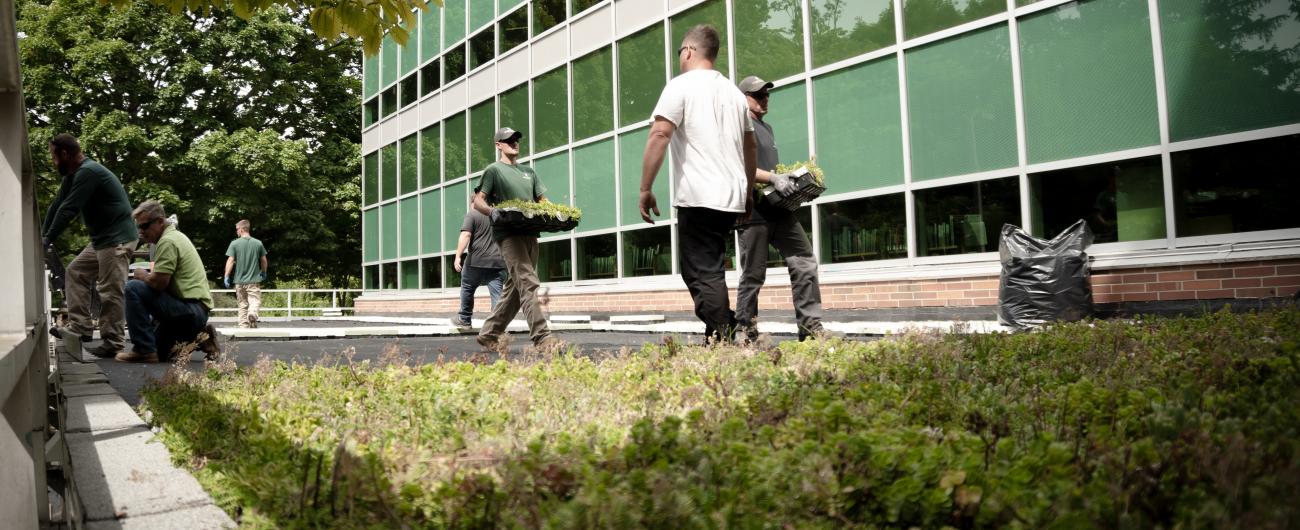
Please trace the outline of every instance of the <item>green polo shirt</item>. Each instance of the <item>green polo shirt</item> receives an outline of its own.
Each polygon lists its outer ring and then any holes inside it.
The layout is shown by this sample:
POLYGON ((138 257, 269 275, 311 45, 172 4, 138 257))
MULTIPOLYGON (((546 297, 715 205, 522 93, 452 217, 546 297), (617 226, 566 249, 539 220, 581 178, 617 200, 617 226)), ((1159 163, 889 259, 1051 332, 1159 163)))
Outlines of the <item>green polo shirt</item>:
MULTIPOLYGON (((521 165, 511 165, 499 161, 493 163, 486 168, 482 177, 480 191, 484 193, 489 204, 494 205, 507 200, 516 199, 527 201, 535 201, 546 193, 546 188, 531 166, 521 165)), ((509 235, 524 235, 526 234, 508 234, 495 229, 493 233, 495 239, 499 241, 509 235)), ((526 235, 537 235, 534 233, 526 235)))
POLYGON ((154 244, 154 259, 153 272, 171 274, 171 281, 168 287, 168 293, 180 299, 200 301, 209 310, 214 306, 206 278, 205 270, 196 249, 189 238, 171 225, 168 225, 157 243, 154 244))
POLYGON ((54 241, 63 233, 73 219, 81 215, 88 230, 93 248, 99 250, 138 240, 139 236, 132 214, 133 207, 121 182, 113 173, 100 164, 87 158, 71 176, 65 176, 54 200, 47 211, 43 224, 43 237, 54 241))

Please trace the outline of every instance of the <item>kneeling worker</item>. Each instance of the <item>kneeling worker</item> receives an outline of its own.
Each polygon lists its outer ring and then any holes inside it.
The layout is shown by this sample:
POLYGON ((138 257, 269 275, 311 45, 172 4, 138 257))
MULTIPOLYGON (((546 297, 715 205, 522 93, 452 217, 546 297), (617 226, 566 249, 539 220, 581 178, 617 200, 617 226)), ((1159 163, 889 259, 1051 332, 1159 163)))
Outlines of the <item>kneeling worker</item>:
POLYGON ((160 203, 154 200, 147 200, 134 209, 133 216, 143 239, 153 245, 153 271, 136 270, 133 279, 126 284, 126 315, 132 347, 130 351, 117 354, 116 360, 126 362, 157 362, 171 359, 184 343, 195 341, 200 331, 207 334, 199 346, 210 358, 219 352, 215 330, 207 321, 213 302, 201 259, 190 239, 173 226, 164 221, 166 215, 160 203))

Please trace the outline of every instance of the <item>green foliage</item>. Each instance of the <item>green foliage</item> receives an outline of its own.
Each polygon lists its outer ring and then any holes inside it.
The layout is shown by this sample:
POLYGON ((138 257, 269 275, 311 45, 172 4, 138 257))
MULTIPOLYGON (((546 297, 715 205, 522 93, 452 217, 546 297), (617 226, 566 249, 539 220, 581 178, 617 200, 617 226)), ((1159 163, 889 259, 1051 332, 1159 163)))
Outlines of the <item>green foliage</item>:
POLYGON ((543 215, 554 218, 580 220, 583 212, 578 208, 564 204, 547 201, 543 202, 527 201, 516 199, 510 199, 499 203, 495 207, 507 210, 514 210, 523 212, 528 217, 543 215))
POLYGON ((785 343, 772 351, 684 346, 673 340, 612 356, 561 356, 490 364, 462 362, 410 366, 395 347, 386 363, 353 362, 345 356, 314 367, 263 362, 251 368, 170 373, 160 385, 145 390, 144 408, 174 456, 191 467, 219 504, 248 527, 419 527, 423 528, 552 527, 610 528, 1077 527, 1133 528, 1220 527, 1283 528, 1300 516, 1290 496, 1300 485, 1300 311, 1293 308, 1260 314, 1085 322, 1020 335, 913 335, 870 343, 847 341, 785 343))
MULTIPOLYGON (((175 15, 143 1, 116 10, 91 0, 20 0, 17 5, 21 56, 32 153, 47 153, 46 141, 61 131, 78 135, 87 154, 121 177, 133 202, 159 198, 168 212, 178 214, 181 229, 194 241, 213 279, 221 274, 234 223, 243 217, 251 220, 254 236, 267 243, 276 279, 321 278, 343 286, 359 276, 360 126, 358 113, 360 88, 358 43, 350 39, 326 46, 308 31, 305 20, 280 7, 265 7, 246 20, 218 11, 207 17, 175 15)), ((59 184, 47 156, 35 156, 39 205, 47 207, 59 184)))

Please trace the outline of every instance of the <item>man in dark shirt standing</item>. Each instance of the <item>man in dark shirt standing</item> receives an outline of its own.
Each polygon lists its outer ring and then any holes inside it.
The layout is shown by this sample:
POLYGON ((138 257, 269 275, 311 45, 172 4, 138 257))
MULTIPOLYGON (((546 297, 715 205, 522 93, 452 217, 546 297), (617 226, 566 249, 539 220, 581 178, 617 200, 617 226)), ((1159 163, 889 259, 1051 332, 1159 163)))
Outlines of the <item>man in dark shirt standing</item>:
POLYGON ((95 356, 105 358, 114 356, 126 346, 124 330, 124 287, 130 262, 140 236, 132 217, 132 205, 120 180, 104 166, 85 157, 77 139, 64 132, 50 140, 49 146, 52 159, 63 180, 53 202, 48 209, 42 227, 43 242, 48 253, 52 244, 66 229, 74 218, 81 216, 87 228, 91 241, 67 267, 67 281, 65 287, 70 323, 64 331, 86 337, 93 332, 90 311, 90 286, 95 284, 100 298, 99 325, 103 342, 99 347, 89 350, 95 356))
MULTIPOLYGON (((475 293, 479 286, 486 283, 489 291, 492 309, 496 309, 506 277, 506 264, 495 240, 489 218, 471 206, 465 215, 459 238, 453 265, 456 271, 461 273, 461 295, 459 312, 452 320, 453 325, 463 329, 471 327, 475 293)), ((475 194, 482 188, 475 188, 475 194)))
MULTIPOLYGON (((737 292, 736 318, 740 334, 747 340, 754 340, 758 337, 756 320, 759 292, 765 281, 770 244, 780 252, 788 269, 800 341, 809 336, 823 333, 821 297, 819 287, 817 262, 803 227, 793 212, 770 205, 759 197, 756 190, 750 190, 754 195, 755 209, 749 221, 739 225, 739 253, 741 276, 737 292)), ((757 161, 756 182, 771 185, 779 192, 788 195, 794 188, 789 175, 774 172, 779 158, 772 127, 763 120, 768 111, 769 91, 774 85, 755 76, 748 76, 740 82, 739 87, 746 97, 757 143, 757 161)))

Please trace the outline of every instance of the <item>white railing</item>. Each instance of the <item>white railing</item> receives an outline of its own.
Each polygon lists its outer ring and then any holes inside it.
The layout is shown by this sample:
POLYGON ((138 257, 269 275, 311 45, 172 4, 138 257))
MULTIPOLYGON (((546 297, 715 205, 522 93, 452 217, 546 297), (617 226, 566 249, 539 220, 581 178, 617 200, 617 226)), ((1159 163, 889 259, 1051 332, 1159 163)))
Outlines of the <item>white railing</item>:
MULTIPOLYGON (((338 288, 336 289, 261 289, 262 301, 260 315, 264 317, 284 316, 293 317, 295 312, 300 316, 338 315, 351 314, 355 309, 352 302, 362 293, 364 289, 338 288), (329 295, 328 305, 324 305, 326 293, 329 295), (299 300, 295 308, 295 298, 299 300)), ((236 314, 238 309, 235 305, 236 296, 234 289, 213 289, 212 293, 216 307, 211 311, 215 314, 226 313, 236 314)))

